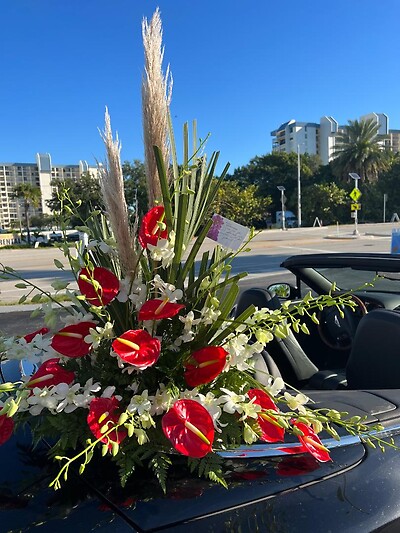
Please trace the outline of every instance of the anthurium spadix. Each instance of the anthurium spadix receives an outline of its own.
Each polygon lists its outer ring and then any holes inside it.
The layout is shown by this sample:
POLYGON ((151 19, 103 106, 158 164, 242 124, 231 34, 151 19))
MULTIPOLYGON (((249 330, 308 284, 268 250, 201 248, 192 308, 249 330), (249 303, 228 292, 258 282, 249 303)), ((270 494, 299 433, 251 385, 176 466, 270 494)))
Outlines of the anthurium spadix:
POLYGON ((85 341, 85 337, 89 335, 91 329, 96 328, 96 324, 93 322, 80 322, 80 323, 68 326, 58 331, 52 338, 51 345, 53 349, 63 355, 73 358, 82 357, 88 354, 91 348, 91 345, 85 341))

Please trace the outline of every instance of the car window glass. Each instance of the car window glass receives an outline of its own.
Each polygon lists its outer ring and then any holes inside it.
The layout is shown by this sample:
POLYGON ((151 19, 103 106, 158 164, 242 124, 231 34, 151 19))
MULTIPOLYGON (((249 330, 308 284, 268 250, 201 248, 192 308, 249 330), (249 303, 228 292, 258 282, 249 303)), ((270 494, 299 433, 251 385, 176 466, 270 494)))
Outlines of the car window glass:
POLYGON ((386 275, 385 279, 377 273, 371 271, 357 270, 349 268, 316 268, 317 271, 331 282, 336 282, 337 288, 343 290, 360 290, 365 289, 379 291, 400 292, 400 279, 389 279, 386 275))

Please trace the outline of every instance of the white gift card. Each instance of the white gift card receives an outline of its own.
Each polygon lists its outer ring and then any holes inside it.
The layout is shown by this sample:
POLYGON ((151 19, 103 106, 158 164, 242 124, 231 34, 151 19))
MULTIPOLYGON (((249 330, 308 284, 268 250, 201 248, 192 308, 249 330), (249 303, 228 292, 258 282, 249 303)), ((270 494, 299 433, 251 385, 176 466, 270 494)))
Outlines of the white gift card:
POLYGON ((233 250, 238 250, 249 234, 250 229, 217 214, 212 215, 213 223, 207 235, 211 239, 215 241, 223 247, 233 250))

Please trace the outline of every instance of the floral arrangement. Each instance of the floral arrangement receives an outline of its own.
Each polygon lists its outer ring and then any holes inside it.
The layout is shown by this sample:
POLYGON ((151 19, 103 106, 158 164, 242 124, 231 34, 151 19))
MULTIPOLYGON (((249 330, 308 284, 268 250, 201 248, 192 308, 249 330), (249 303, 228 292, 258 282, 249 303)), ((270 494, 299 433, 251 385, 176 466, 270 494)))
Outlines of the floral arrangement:
MULTIPOLYGON (((319 461, 330 461, 329 451, 317 435, 324 430, 338 440, 337 426, 343 427, 351 433, 363 434, 370 430, 359 418, 345 419, 338 411, 308 408, 308 397, 266 374, 261 383, 255 379, 255 361, 273 338, 286 336, 290 329, 307 332, 304 315, 316 321, 316 311, 326 305, 352 304, 346 297, 324 296, 313 300, 309 294, 292 309, 288 305, 277 311, 250 307, 237 317, 231 315, 239 290, 238 282, 245 274, 231 275, 231 264, 236 254, 247 249, 252 233, 236 253, 217 246, 211 251, 205 251, 196 264, 199 252, 212 226, 211 205, 227 167, 217 180, 214 175, 219 154, 213 154, 209 162, 203 153, 204 143, 197 144, 195 127, 193 131, 193 154, 189 152, 188 129, 185 125, 183 162, 178 165, 171 125, 167 119, 169 155, 165 153, 165 142, 150 135, 154 160, 148 167, 149 192, 151 207, 136 228, 130 224, 128 211, 124 200, 119 141, 113 138, 108 111, 103 136, 107 153, 107 163, 99 167, 106 213, 93 212, 79 229, 88 235, 88 241, 77 243, 74 249, 61 245, 77 282, 78 290, 71 289, 67 282, 54 282, 53 287, 67 302, 60 302, 52 293, 34 314, 44 314, 44 328, 21 337, 2 338, 0 342, 1 364, 29 360, 36 370, 16 381, 0 384, 0 445, 10 438, 15 427, 29 422, 35 440, 45 437, 52 444, 50 455, 60 463, 60 472, 51 484, 57 489, 75 462, 81 474, 96 454, 116 462, 123 485, 138 465, 147 464, 165 489, 168 469, 178 456, 187 456, 190 470, 224 484, 220 451, 261 441, 272 443, 282 442, 282 452, 309 453, 319 461), (299 448, 285 448, 285 438, 292 433, 299 441, 299 448)), ((146 68, 143 96, 146 113, 165 113, 169 97, 166 79, 146 68), (161 107, 153 100, 152 83, 157 75, 164 95, 161 107)), ((143 24, 147 65, 155 65, 149 58, 152 48, 161 65, 162 56, 159 15, 157 11, 150 24, 143 24)), ((44 292, 4 265, 2 274, 19 279, 17 286, 36 292, 32 299, 37 302, 44 292)), ((75 206, 69 201, 68 190, 60 194, 64 225, 75 206)), ((55 259, 55 266, 63 270, 64 264, 55 259)))

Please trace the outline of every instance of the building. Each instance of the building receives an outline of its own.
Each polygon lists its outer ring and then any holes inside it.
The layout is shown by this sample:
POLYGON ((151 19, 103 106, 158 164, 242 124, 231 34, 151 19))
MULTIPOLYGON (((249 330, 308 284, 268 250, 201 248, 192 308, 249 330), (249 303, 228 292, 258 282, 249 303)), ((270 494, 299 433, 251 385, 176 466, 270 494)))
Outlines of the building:
POLYGON ((80 161, 78 165, 52 165, 50 154, 36 154, 36 163, 0 163, 0 228, 9 228, 23 218, 23 209, 20 201, 13 198, 13 191, 15 186, 20 183, 28 183, 34 186, 40 187, 41 193, 41 206, 37 209, 31 208, 31 214, 49 214, 50 211, 45 202, 51 198, 53 188, 51 184, 53 179, 58 179, 62 180, 68 178, 77 179, 83 174, 89 172, 97 177, 97 167, 90 167, 86 161, 80 161))
POLYGON ((299 151, 300 153, 319 154, 319 146, 320 142, 319 138, 320 128, 320 124, 308 122, 298 122, 294 120, 291 120, 280 125, 278 129, 270 133, 273 137, 272 150, 278 152, 287 152, 287 153, 299 151))
MULTIPOLYGON (((339 125, 337 121, 331 116, 325 116, 321 118, 319 123, 307 122, 298 122, 293 119, 280 125, 277 129, 271 132, 272 139, 272 151, 285 152, 298 152, 302 154, 306 153, 319 156, 323 164, 328 164, 333 158, 333 154, 335 146, 336 135, 345 129, 345 125, 339 125)), ((369 113, 359 118, 363 120, 373 119, 379 127, 378 134, 386 136, 381 145, 395 152, 400 152, 400 130, 389 130, 389 119, 387 115, 383 113, 369 113)))

